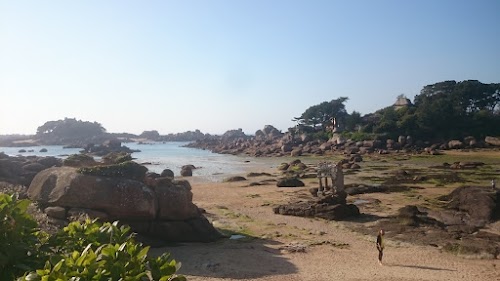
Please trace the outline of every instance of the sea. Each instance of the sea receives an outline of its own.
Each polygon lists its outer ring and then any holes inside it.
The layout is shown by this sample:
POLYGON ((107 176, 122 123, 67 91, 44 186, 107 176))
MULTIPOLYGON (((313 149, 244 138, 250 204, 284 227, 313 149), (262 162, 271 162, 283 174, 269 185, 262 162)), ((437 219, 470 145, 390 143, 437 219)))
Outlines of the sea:
MULTIPOLYGON (((215 182, 219 182, 231 175, 241 174, 258 169, 258 167, 267 166, 272 167, 277 164, 272 161, 265 161, 251 157, 222 154, 213 153, 207 150, 185 147, 188 142, 164 142, 160 143, 122 143, 131 149, 141 151, 132 153, 133 160, 147 167, 149 171, 160 173, 165 169, 169 169, 173 171, 176 176, 180 176, 181 166, 190 164, 193 165, 198 169, 193 170, 193 178, 215 182)), ((65 148, 59 145, 50 145, 48 146, 8 147, 0 147, 0 151, 10 156, 53 156, 63 159, 72 154, 77 154, 82 150, 79 148, 65 148), (43 148, 47 149, 47 152, 39 152, 43 148), (22 149, 27 152, 19 152, 22 149)))

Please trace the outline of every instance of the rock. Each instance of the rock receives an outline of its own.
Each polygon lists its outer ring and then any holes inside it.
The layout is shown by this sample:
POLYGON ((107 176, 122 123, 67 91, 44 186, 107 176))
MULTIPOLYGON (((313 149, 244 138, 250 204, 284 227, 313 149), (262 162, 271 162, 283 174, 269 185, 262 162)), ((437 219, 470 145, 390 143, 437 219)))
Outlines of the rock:
POLYGON ((452 140, 448 142, 448 147, 451 149, 459 149, 464 147, 463 143, 461 141, 457 140, 452 140))
POLYGON ((143 182, 148 186, 155 187, 157 184, 156 180, 158 179, 156 178, 160 178, 160 175, 156 173, 152 172, 147 172, 145 175, 143 182))
POLYGON ((200 216, 198 209, 192 202, 192 195, 190 183, 182 179, 182 181, 173 181, 167 184, 158 185, 155 189, 156 195, 158 199, 159 212, 158 213, 158 219, 163 220, 183 220, 195 218, 200 216))
POLYGON ((255 172, 251 172, 247 174, 247 177, 253 177, 268 176, 268 177, 272 176, 271 174, 264 172, 257 173, 255 172))
POLYGON ((46 168, 55 167, 59 167, 61 166, 63 162, 61 159, 55 157, 49 156, 51 157, 42 157, 38 158, 36 162, 46 167, 46 168))
POLYGON ((401 136, 398 137, 398 142, 401 143, 399 144, 403 146, 406 144, 406 140, 407 138, 406 137, 401 135, 401 136))
POLYGON ((330 142, 326 142, 322 144, 321 144, 319 148, 320 150, 325 151, 331 150, 331 146, 332 146, 330 142))
POLYGON ((500 191, 496 190, 494 191, 489 188, 477 187, 468 187, 464 186, 456 189, 446 196, 440 198, 444 200, 448 200, 447 209, 463 212, 467 215, 464 221, 465 224, 476 227, 482 227, 493 220, 500 218, 500 191))
POLYGON ((290 156, 293 157, 301 156, 302 154, 302 149, 300 148, 295 148, 297 149, 293 149, 290 153, 290 156))
POLYGON ((30 163, 23 166, 22 167, 23 170, 28 171, 35 172, 37 173, 47 168, 43 165, 38 163, 30 163))
POLYGON ((110 139, 112 140, 108 140, 103 143, 103 146, 108 148, 115 149, 120 149, 122 145, 121 141, 117 139, 110 139))
POLYGON ((27 151, 25 149, 22 149, 18 150, 18 153, 24 153, 27 151))
POLYGON ((97 165, 97 163, 92 156, 91 156, 84 154, 72 154, 62 161, 64 166, 75 167, 84 167, 93 166, 97 165))
POLYGON ((290 165, 287 163, 282 163, 278 166, 278 170, 282 171, 286 171, 289 167, 290 165))
POLYGON ((174 172, 172 170, 168 169, 164 169, 160 175, 162 177, 169 177, 174 178, 174 172))
POLYGON ((224 179, 224 182, 232 182, 244 181, 248 180, 244 177, 240 176, 234 176, 224 179))
POLYGON ((188 177, 192 176, 192 169, 188 167, 184 166, 183 167, 180 172, 181 176, 186 177, 188 177))
POLYGON ((67 213, 68 218, 69 217, 74 217, 87 216, 91 219, 99 219, 103 221, 108 221, 109 219, 109 215, 104 212, 99 211, 90 209, 80 208, 70 208, 67 213))
POLYGON ((66 208, 56 206, 54 207, 48 207, 44 209, 44 212, 47 216, 58 219, 64 219, 64 221, 67 217, 67 215, 66 208))
POLYGON ((363 160, 363 158, 359 155, 355 155, 351 156, 351 157, 349 161, 352 162, 362 162, 363 160))
POLYGON ((339 195, 330 195, 326 197, 318 197, 318 199, 307 201, 299 201, 277 206, 273 208, 275 214, 299 216, 304 217, 317 217, 329 220, 343 220, 349 217, 356 216, 360 214, 358 207, 352 204, 345 204, 345 194, 339 195))
POLYGON ((146 172, 147 172, 147 168, 139 164, 132 161, 129 161, 118 164, 99 166, 85 167, 79 168, 78 172, 82 174, 98 176, 109 177, 116 177, 127 178, 133 180, 139 181, 143 182, 146 172))
POLYGON ((362 167, 358 164, 355 163, 351 165, 350 168, 350 169, 357 170, 361 168, 362 167))
POLYGON ((399 209, 397 217, 400 223, 401 224, 411 226, 418 226, 421 224, 435 225, 440 226, 439 222, 427 216, 427 212, 420 211, 418 207, 413 205, 408 205, 399 209))
POLYGON ((277 185, 279 187, 302 187, 306 185, 302 182, 302 181, 295 177, 286 177, 288 178, 283 178, 278 180, 277 185))
POLYGON ((345 149, 345 153, 348 155, 360 153, 358 152, 360 151, 359 147, 353 146, 354 147, 349 147, 345 149))
POLYGON ((496 146, 500 146, 500 137, 496 137, 489 136, 485 137, 485 142, 490 145, 496 146))
POLYGON ((82 208, 86 209, 99 210, 106 213, 112 218, 145 219, 155 219, 157 207, 157 202, 154 191, 147 187, 141 182, 122 178, 87 175, 77 172, 77 169, 68 167, 53 167, 45 170, 37 174, 30 185, 28 192, 29 198, 43 206, 56 206, 72 208, 82 208))
POLYGON ((369 193, 374 193, 385 192, 388 190, 387 187, 381 186, 353 186, 345 188, 345 192, 349 195, 353 195, 369 193))
POLYGON ((318 194, 319 188, 310 188, 309 191, 313 197, 318 197, 318 194))
POLYGON ((118 164, 133 160, 131 153, 126 152, 122 151, 116 152, 117 151, 112 151, 101 157, 103 163, 108 165, 113 164, 118 164))
POLYGON ((292 151, 293 150, 293 146, 290 144, 285 144, 280 147, 282 148, 280 148, 283 153, 287 153, 292 151))
POLYGON ((338 204, 333 206, 329 205, 321 205, 316 208, 316 215, 314 216, 330 220, 343 220, 349 217, 358 216, 360 213, 358 207, 352 204, 346 205, 338 204))
POLYGON ((49 151, 45 148, 42 148, 42 150, 41 148, 39 152, 44 153, 49 151))
POLYGON ((477 145, 477 139, 476 141, 475 137, 471 136, 468 136, 464 138, 464 143, 466 146, 473 147, 477 145))

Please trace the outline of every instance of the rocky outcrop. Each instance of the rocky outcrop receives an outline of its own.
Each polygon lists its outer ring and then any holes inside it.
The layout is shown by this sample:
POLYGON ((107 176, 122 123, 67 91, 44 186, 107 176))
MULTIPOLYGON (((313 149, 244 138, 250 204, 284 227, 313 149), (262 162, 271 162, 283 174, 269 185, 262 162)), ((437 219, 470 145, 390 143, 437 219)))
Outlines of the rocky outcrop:
POLYGON ((84 152, 87 153, 98 156, 104 156, 114 152, 115 153, 121 153, 121 152, 130 154, 134 152, 139 152, 139 150, 133 150, 127 147, 122 145, 121 141, 120 141, 116 139, 110 139, 112 140, 107 140, 100 145, 96 145, 92 143, 87 144, 84 148, 84 152))
POLYGON ((31 156, 27 157, 21 156, 11 157, 3 153, 0 153, 0 181, 8 182, 14 184, 18 184, 28 186, 37 173, 45 169, 56 166, 62 166, 62 160, 54 157, 37 157, 31 156))
POLYGON ((44 170, 35 176, 28 190, 28 197, 45 209, 46 214, 60 220, 82 213, 103 220, 117 220, 129 224, 134 231, 147 236, 151 236, 169 241, 213 241, 221 236, 206 219, 192 202, 191 185, 186 181, 178 181, 168 177, 147 177, 148 185, 134 177, 134 179, 126 178, 118 175, 110 176, 82 173, 80 169, 69 167, 58 167, 44 170))
POLYGON ((358 216, 360 213, 358 207, 352 204, 346 204, 346 193, 342 192, 334 195, 330 194, 312 199, 314 200, 292 202, 287 204, 280 205, 273 208, 275 214, 299 216, 304 217, 317 217, 329 220, 345 220, 346 218, 358 216))
POLYGON ((400 152, 417 153, 428 153, 432 155, 441 155, 440 150, 451 149, 464 149, 485 147, 486 145, 499 146, 500 142, 499 138, 487 137, 485 141, 476 139, 472 136, 468 136, 463 139, 450 140, 432 143, 416 140, 411 136, 400 135, 395 139, 378 139, 358 141, 346 139, 340 134, 336 133, 327 141, 315 137, 315 131, 307 130, 299 131, 291 127, 287 133, 282 133, 272 126, 267 125, 262 129, 256 131, 254 136, 245 135, 241 129, 228 131, 223 136, 212 136, 197 140, 186 146, 210 150, 216 153, 237 155, 242 154, 256 157, 303 156, 313 156, 341 154, 366 154, 375 153, 384 154, 400 152))

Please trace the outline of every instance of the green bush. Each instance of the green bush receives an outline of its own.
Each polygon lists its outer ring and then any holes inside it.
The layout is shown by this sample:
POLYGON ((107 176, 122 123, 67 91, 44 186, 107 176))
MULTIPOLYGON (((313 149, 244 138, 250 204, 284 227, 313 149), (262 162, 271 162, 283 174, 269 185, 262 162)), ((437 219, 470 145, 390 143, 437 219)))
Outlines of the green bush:
POLYGON ((13 195, 9 195, 0 193, 0 280, 14 280, 15 277, 22 275, 25 271, 40 265, 39 260, 41 258, 37 250, 39 245, 39 233, 37 228, 37 224, 26 212, 30 202, 29 200, 19 200, 13 195))
POLYGON ((37 227, 37 223, 26 212, 30 202, 26 200, 19 200, 13 195, 0 194, 0 280, 5 281, 13 280, 24 281, 106 280, 163 281, 183 281, 185 277, 175 274, 181 265, 170 258, 168 252, 156 258, 148 257, 149 248, 135 241, 129 226, 119 226, 118 222, 110 223, 100 223, 96 220, 74 221, 52 236, 42 232, 37 227))
POLYGON ((147 256, 150 247, 145 247, 132 241, 128 241, 121 244, 104 244, 99 247, 93 244, 88 244, 83 251, 74 251, 66 255, 56 263, 46 262, 44 268, 33 271, 18 279, 18 281, 36 281, 55 280, 59 281, 74 280, 106 280, 163 281, 179 281, 186 280, 185 277, 174 275, 180 265, 175 262, 175 260, 171 260, 168 253, 156 258, 151 258, 147 256))

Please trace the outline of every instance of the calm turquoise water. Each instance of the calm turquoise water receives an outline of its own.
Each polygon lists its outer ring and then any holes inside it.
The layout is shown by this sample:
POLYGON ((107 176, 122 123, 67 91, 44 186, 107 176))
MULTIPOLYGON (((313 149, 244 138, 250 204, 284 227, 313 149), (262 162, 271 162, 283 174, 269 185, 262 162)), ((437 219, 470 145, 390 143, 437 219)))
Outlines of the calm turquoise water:
MULTIPOLYGON (((237 156, 216 154, 209 151, 198 149, 183 147, 187 142, 169 142, 165 143, 144 144, 130 143, 123 144, 132 149, 137 149, 142 151, 131 154, 137 163, 151 163, 145 165, 151 171, 159 173, 165 169, 171 169, 179 177, 182 165, 192 164, 200 169, 193 170, 193 177, 199 177, 213 181, 219 181, 231 174, 240 174, 253 167, 257 164, 254 158, 237 156)), ((27 155, 48 156, 53 156, 63 158, 70 154, 79 153, 80 149, 65 149, 61 146, 35 146, 33 147, 0 147, 0 151, 12 156, 18 155, 29 156, 27 155), (18 153, 19 149, 30 150, 35 150, 32 152, 18 153), (48 151, 44 153, 38 152, 45 147, 48 151)))

